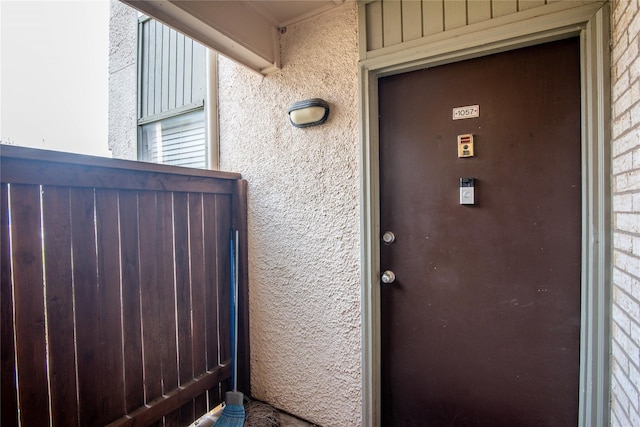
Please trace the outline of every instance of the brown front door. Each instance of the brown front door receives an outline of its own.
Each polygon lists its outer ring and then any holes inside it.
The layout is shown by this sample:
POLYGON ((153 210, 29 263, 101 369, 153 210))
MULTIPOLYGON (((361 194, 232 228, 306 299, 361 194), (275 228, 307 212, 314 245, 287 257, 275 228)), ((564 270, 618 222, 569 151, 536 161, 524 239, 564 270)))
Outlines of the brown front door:
MULTIPOLYGON (((395 272, 395 282, 381 285, 382 384, 383 426, 577 426, 578 410, 581 266, 581 167, 579 39, 575 38, 383 78, 379 83, 380 139, 380 232, 393 231, 396 241, 380 245, 381 269, 395 272), (460 178, 474 178, 474 205, 460 205, 460 178), (474 157, 458 158, 458 135, 473 134, 474 157), (453 108, 479 105, 479 117, 453 120, 453 108)), ((460 112, 459 118, 474 114, 471 109, 460 112)))

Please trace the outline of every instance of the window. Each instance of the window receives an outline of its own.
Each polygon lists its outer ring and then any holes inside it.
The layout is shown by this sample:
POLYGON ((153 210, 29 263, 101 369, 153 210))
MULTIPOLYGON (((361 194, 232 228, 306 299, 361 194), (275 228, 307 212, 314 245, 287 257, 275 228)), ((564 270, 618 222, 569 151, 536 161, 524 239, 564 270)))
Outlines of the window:
POLYGON ((140 125, 140 148, 139 159, 143 161, 181 166, 196 168, 207 168, 207 152, 204 122, 204 111, 201 107, 192 111, 175 115, 167 118, 140 125))
POLYGON ((205 47, 180 33, 157 21, 144 17, 139 19, 138 36, 138 160, 174 165, 201 168, 212 168, 207 131, 207 118, 208 114, 206 103, 208 90, 207 77, 208 55, 205 47))

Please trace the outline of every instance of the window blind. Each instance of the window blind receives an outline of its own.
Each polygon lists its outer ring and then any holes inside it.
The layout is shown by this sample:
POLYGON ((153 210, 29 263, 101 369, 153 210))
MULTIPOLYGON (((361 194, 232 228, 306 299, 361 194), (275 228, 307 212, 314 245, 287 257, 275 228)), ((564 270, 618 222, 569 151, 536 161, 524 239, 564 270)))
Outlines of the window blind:
POLYGON ((203 109, 145 124, 141 128, 141 146, 142 150, 140 154, 141 160, 151 162, 195 168, 207 168, 207 153, 204 114, 203 109))

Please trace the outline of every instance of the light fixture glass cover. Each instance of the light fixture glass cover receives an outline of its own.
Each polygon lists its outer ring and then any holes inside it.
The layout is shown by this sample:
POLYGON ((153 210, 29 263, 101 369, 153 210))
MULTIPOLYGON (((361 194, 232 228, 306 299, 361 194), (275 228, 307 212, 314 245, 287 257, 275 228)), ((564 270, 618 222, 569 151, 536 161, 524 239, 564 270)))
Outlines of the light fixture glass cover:
POLYGON ((289 117, 292 125, 299 128, 309 127, 322 124, 327 120, 330 110, 327 102, 318 98, 313 98, 294 103, 288 110, 289 117))

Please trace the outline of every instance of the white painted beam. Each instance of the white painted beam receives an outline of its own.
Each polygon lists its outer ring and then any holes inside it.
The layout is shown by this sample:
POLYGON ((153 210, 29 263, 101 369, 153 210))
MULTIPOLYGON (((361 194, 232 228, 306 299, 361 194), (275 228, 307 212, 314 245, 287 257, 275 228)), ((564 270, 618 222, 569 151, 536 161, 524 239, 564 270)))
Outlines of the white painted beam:
POLYGON ((152 0, 120 0, 132 7, 172 27, 208 47, 240 63, 257 72, 264 74, 272 73, 280 68, 280 54, 278 29, 268 21, 242 2, 225 1, 204 2, 200 1, 152 0))

